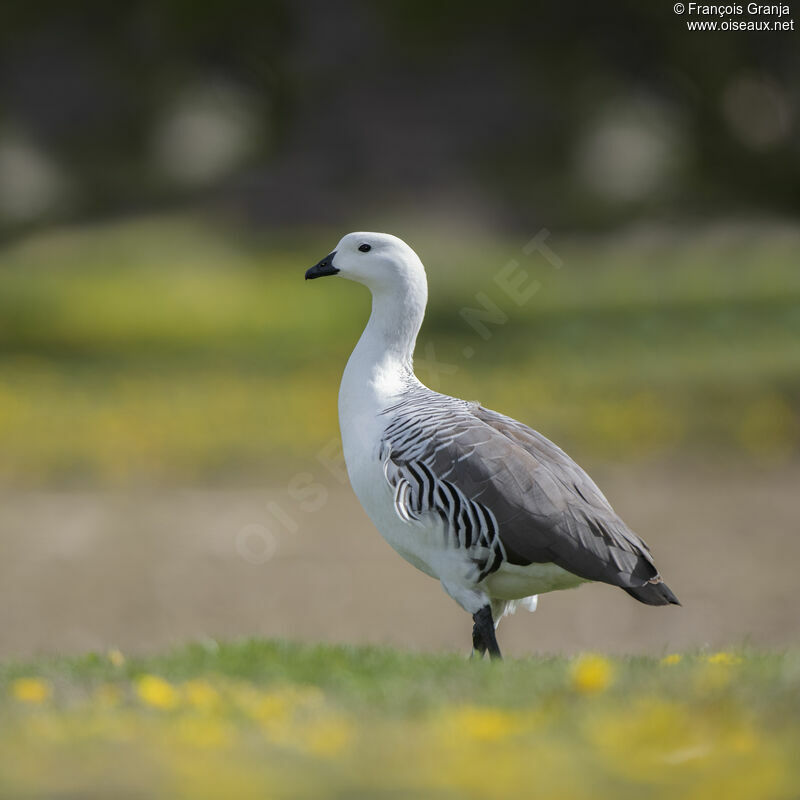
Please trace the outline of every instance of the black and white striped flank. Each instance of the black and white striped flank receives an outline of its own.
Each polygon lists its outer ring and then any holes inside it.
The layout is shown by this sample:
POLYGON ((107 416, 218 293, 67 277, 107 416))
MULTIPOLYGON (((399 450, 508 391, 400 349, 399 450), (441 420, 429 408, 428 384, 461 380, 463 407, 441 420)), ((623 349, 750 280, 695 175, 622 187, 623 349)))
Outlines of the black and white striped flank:
POLYGON ((506 563, 525 566, 535 563, 553 563, 582 578, 617 585, 644 603, 657 605, 677 601, 655 568, 648 546, 626 526, 588 475, 557 446, 522 423, 469 402, 442 395, 417 384, 406 391, 402 401, 382 412, 390 419, 384 431, 380 453, 386 479, 394 491, 394 508, 400 518, 412 524, 433 513, 442 520, 446 546, 466 552, 476 566, 476 582, 482 581, 506 563))

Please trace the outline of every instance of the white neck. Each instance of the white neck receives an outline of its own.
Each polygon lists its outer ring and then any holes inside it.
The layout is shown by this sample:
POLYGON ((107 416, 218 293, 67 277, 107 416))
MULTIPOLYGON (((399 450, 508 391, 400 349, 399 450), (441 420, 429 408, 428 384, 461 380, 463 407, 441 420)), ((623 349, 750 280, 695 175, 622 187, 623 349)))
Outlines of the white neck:
POLYGON ((346 404, 350 411, 357 407, 390 405, 393 397, 405 389, 409 383, 418 383, 413 371, 413 355, 416 339, 424 317, 427 295, 427 284, 423 273, 396 276, 392 286, 372 288, 372 311, 368 322, 349 360, 343 376, 339 399, 340 413, 346 404))

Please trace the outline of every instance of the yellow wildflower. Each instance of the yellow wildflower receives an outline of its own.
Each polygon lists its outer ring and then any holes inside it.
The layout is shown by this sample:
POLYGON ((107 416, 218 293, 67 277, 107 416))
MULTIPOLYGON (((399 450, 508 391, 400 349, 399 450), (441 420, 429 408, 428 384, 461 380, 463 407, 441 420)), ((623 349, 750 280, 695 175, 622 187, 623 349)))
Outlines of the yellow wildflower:
POLYGON ((693 676, 693 684, 696 691, 701 694, 725 689, 729 687, 734 677, 734 673, 726 663, 710 662, 705 661, 698 669, 693 676))
POLYGON ((728 652, 717 652, 703 657, 701 665, 694 677, 694 685, 696 690, 701 693, 722 690, 728 687, 735 676, 735 671, 730 668, 743 662, 740 656, 728 652))
POLYGON ((582 693, 590 693, 601 692, 608 688, 613 680, 613 667, 610 661, 604 657, 599 655, 588 654, 580 657, 572 667, 571 676, 573 688, 582 693))
POLYGON ((483 707, 463 707, 455 709, 448 713, 446 718, 448 734, 465 736, 476 741, 499 741, 518 732, 522 725, 518 715, 502 709, 483 707))
POLYGON ((35 678, 21 678, 16 680, 11 684, 10 691, 13 697, 18 701, 34 704, 40 704, 46 701, 52 695, 52 689, 49 683, 43 679, 35 678))
POLYGON ((710 664, 716 664, 728 666, 738 665, 742 662, 742 658, 735 654, 722 651, 708 655, 703 659, 710 664))
POLYGON ((171 709, 177 707, 179 700, 179 693, 167 680, 155 675, 145 675, 140 677, 137 683, 137 693, 140 699, 146 704, 159 709, 171 709))
POLYGON ((122 652, 118 649, 115 648, 108 651, 107 656, 110 663, 115 667, 120 667, 124 665, 126 660, 122 652))
POLYGON ((680 663, 682 660, 682 655, 677 653, 673 653, 668 655, 661 659, 660 664, 670 666, 680 663))

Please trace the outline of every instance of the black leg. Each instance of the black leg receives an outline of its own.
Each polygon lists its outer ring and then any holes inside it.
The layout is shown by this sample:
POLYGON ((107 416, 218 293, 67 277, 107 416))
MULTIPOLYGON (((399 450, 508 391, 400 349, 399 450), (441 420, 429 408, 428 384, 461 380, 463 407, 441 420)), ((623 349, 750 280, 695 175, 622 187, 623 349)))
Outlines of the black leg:
POLYGON ((477 657, 482 659, 486 652, 487 648, 482 636, 477 622, 474 622, 472 635, 473 643, 473 649, 472 656, 477 657))
POLYGON ((473 645, 478 652, 482 655, 487 649, 491 659, 501 659, 502 657, 496 638, 494 625, 490 606, 486 605, 473 615, 474 624, 473 633, 473 645), (478 647, 475 642, 479 635, 482 647, 478 647))

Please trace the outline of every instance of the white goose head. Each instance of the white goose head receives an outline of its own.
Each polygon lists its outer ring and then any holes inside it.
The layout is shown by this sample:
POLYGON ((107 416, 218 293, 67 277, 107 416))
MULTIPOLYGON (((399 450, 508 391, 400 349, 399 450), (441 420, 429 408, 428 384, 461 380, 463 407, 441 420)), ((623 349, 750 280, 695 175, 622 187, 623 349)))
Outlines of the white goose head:
POLYGON ((414 295, 427 294, 425 270, 417 254, 402 240, 390 234, 367 232, 353 232, 344 236, 333 251, 304 273, 306 280, 335 275, 366 285, 374 295, 388 293, 400 300, 409 292, 414 295))

